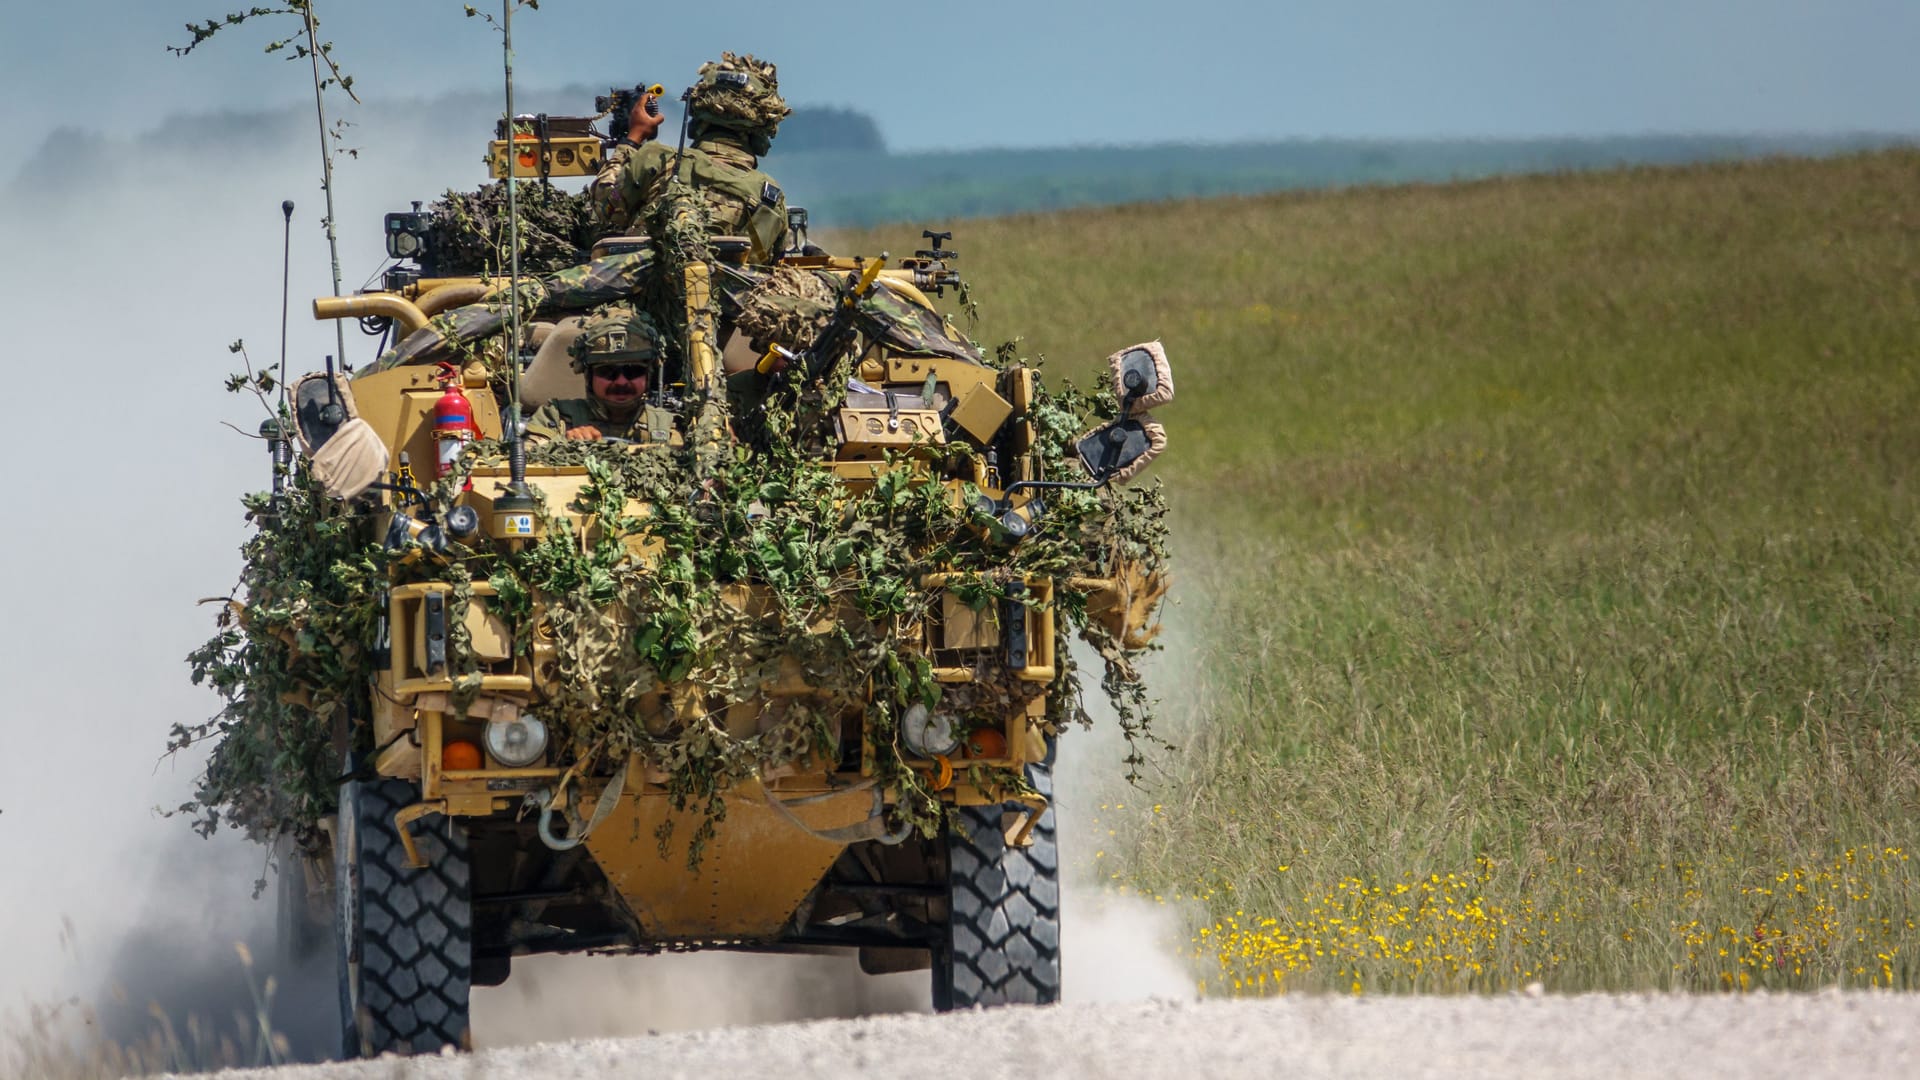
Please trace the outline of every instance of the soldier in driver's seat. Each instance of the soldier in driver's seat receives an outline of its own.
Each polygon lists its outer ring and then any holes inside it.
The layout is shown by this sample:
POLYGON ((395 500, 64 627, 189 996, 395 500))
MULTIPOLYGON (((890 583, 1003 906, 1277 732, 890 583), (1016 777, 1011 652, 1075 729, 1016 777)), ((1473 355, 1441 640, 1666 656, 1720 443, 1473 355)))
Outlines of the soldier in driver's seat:
POLYGON ((587 318, 570 348, 573 370, 585 376, 587 396, 583 398, 551 400, 528 420, 528 436, 537 439, 601 440, 608 439, 661 443, 678 441, 673 412, 647 401, 651 381, 664 369, 665 341, 652 320, 628 305, 604 305, 587 318))

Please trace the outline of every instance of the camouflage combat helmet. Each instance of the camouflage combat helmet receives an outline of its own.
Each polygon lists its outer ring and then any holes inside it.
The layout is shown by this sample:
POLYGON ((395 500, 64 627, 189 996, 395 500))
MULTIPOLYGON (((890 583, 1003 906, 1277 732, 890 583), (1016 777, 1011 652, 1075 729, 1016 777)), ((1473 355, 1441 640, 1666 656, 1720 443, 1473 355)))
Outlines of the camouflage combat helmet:
POLYGON ((581 331, 569 347, 572 370, 583 373, 603 364, 653 360, 661 356, 663 337, 650 316, 623 304, 610 304, 596 310, 583 321, 581 331))
POLYGON ((759 156, 767 153, 781 121, 792 112, 778 92, 777 70, 774 64, 761 61, 750 54, 740 55, 725 51, 719 60, 703 64, 689 100, 689 117, 694 137, 699 138, 710 128, 725 129, 744 137, 751 152, 759 156))

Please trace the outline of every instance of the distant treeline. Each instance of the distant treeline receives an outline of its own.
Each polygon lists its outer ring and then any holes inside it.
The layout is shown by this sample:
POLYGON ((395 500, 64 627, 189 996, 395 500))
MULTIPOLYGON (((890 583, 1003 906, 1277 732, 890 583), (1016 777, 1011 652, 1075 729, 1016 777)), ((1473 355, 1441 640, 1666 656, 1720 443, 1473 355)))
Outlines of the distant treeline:
POLYGON ((815 224, 858 226, 892 222, 992 216, 1094 205, 1371 184, 1450 181, 1504 174, 1587 170, 1639 165, 1665 165, 1786 155, 1818 157, 1914 142, 1912 137, 1860 134, 1839 136, 1640 136, 1582 139, 1446 140, 1381 140, 1307 139, 1259 143, 1139 146, 863 155, 791 153, 779 145, 767 162, 795 203, 808 206, 815 224))
MULTIPOLYGON (((891 222, 931 222, 1086 206, 1296 189, 1468 179, 1500 174, 1685 163, 1780 155, 1821 156, 1913 142, 1913 137, 1876 134, 1833 136, 1640 136, 1584 139, 1406 140, 1306 139, 1255 143, 891 153, 871 116, 845 107, 798 106, 782 128, 767 164, 794 205, 806 206, 816 226, 860 226, 891 222)), ((156 130, 131 140, 112 140, 89 132, 61 131, 29 158, 8 186, 8 198, 30 201, 74 197, 73 177, 110 175, 130 151, 147 166, 197 156, 207 160, 258 161, 267 153, 311 153, 314 137, 310 110, 290 105, 282 109, 170 117, 156 130)), ((347 140, 369 158, 389 154, 449 163, 449 176, 479 159, 499 107, 493 94, 469 91, 428 100, 373 102, 353 111, 347 140)), ((516 109, 558 115, 586 115, 605 86, 524 92, 516 109)), ((477 169, 464 184, 477 188, 486 178, 477 169)))

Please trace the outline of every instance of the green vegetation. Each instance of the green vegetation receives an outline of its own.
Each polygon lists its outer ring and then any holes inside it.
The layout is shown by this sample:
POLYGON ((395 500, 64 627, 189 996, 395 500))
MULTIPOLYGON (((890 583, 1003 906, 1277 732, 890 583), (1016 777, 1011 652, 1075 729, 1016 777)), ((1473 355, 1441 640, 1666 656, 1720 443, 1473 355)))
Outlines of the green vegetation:
MULTIPOLYGON (((1120 883, 1197 906, 1199 974, 1212 990, 1452 988, 1913 986, 1920 865, 1909 862, 1920 814, 1920 152, 1885 152, 1819 162, 1790 160, 1140 206, 974 223, 956 238, 994 341, 1016 332, 1079 375, 1118 345, 1159 334, 1174 357, 1181 399, 1161 412, 1173 443, 1159 470, 1174 503, 1179 605, 1156 687, 1189 728, 1182 751, 1103 823, 1121 830, 1120 883)), ((896 228, 830 242, 840 248, 911 250, 914 232, 896 228)))

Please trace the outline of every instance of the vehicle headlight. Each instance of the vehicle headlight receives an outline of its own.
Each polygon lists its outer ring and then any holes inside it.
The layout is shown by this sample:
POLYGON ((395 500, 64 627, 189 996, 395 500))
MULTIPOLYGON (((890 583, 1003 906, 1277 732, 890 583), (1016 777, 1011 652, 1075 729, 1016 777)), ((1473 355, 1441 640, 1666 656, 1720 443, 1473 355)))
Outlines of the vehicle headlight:
POLYGON ((915 703, 901 717, 901 735, 909 750, 920 757, 953 754, 960 742, 954 731, 954 718, 950 715, 934 713, 923 703, 915 703))
POLYGON ((526 767, 536 762, 545 751, 548 741, 547 727, 542 721, 530 715, 524 714, 515 719, 489 722, 486 728, 486 746, 490 755, 503 765, 516 768, 526 767))

